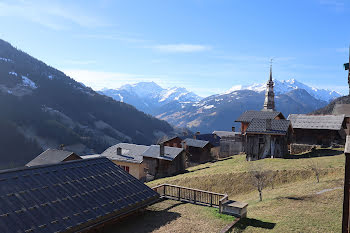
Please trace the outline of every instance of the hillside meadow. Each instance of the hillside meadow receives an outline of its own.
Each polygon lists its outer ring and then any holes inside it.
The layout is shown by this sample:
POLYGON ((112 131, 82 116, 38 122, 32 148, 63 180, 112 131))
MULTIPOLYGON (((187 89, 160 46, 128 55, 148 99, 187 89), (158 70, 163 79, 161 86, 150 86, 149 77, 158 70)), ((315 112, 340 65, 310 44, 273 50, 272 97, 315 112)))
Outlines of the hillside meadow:
MULTIPOLYGON (((248 216, 237 224, 232 232, 337 232, 341 231, 344 166, 345 157, 341 149, 320 149, 315 152, 306 154, 296 155, 288 159, 266 159, 257 161, 247 162, 244 155, 237 155, 218 161, 188 168, 186 173, 171 177, 160 179, 147 183, 151 187, 164 183, 172 184, 222 193, 227 193, 231 199, 248 203, 248 216), (257 190, 252 184, 250 171, 260 166, 273 177, 273 181, 269 182, 263 191, 263 201, 260 202, 257 190), (321 182, 317 183, 315 174, 309 167, 316 164, 319 169, 321 182)), ((197 224, 205 218, 206 225, 218 232, 234 218, 223 219, 222 215, 216 214, 208 207, 196 206, 189 204, 183 204, 177 218, 156 228, 180 233, 185 221, 191 233, 199 230, 197 224), (197 219, 193 219, 199 212, 204 213, 197 219)), ((176 212, 176 208, 170 210, 176 212)))

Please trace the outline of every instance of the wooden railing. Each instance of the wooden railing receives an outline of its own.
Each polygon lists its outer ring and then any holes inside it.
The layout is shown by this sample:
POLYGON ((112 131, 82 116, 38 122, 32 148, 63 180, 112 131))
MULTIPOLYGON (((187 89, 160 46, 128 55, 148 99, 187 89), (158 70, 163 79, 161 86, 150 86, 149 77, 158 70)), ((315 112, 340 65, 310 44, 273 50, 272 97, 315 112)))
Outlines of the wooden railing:
POLYGON ((222 210, 222 204, 228 200, 228 194, 223 194, 217 193, 196 189, 189 188, 175 185, 167 184, 162 184, 151 188, 155 191, 159 193, 161 197, 165 198, 174 199, 181 201, 189 202, 195 204, 206 205, 214 207, 218 207, 221 214, 222 210))

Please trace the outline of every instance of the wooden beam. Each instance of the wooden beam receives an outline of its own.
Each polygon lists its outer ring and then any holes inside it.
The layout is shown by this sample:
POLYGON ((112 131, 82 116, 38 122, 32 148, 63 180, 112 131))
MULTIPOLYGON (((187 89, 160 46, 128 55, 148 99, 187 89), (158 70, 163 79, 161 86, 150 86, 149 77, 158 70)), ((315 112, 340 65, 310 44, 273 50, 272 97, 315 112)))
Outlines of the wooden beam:
POLYGON ((345 154, 346 159, 345 160, 345 171, 344 184, 343 211, 342 228, 342 232, 344 233, 348 233, 349 231, 349 207, 350 201, 349 197, 350 187, 350 138, 349 134, 346 138, 346 143, 344 152, 345 154))

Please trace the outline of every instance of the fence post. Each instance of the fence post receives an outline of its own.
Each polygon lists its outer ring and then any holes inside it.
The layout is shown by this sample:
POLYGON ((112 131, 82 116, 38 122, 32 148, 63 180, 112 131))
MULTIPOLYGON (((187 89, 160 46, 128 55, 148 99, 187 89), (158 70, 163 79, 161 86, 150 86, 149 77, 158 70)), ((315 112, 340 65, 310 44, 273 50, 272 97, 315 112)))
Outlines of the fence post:
POLYGON ((196 190, 194 190, 194 203, 196 203, 196 190))
POLYGON ((180 198, 181 194, 181 190, 179 186, 178 191, 178 200, 182 199, 180 198))
POLYGON ((166 192, 166 185, 164 185, 163 192, 163 196, 165 196, 166 192))
POLYGON ((210 206, 212 206, 212 203, 213 199, 212 201, 213 197, 213 195, 214 194, 210 193, 210 206))

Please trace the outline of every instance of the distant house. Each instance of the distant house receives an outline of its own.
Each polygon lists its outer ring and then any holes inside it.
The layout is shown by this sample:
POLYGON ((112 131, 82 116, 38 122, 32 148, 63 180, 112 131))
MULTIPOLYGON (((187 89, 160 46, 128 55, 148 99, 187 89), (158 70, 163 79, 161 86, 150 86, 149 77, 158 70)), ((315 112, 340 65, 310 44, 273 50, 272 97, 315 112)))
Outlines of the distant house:
POLYGON ((212 156, 211 150, 214 146, 208 141, 201 140, 189 138, 186 138, 183 142, 184 149, 189 153, 188 160, 189 163, 193 163, 195 164, 207 162, 212 160, 213 158, 213 154, 212 156))
POLYGON ((290 136, 292 132, 292 128, 289 120, 262 119, 253 119, 249 124, 245 132, 246 142, 244 145, 247 158, 248 161, 252 160, 256 160, 266 158, 279 158, 283 157, 288 154, 288 144, 290 140, 290 136))
POLYGON ((140 145, 125 143, 120 143, 106 149, 101 155, 101 156, 109 158, 113 162, 121 167, 126 171, 138 179, 142 180, 146 180, 147 169, 145 164, 143 161, 143 153, 149 149, 149 146, 140 145))
POLYGON ((164 145, 164 146, 175 147, 182 148, 182 143, 181 145, 182 139, 180 137, 176 136, 174 137, 172 137, 162 141, 161 143, 165 144, 164 145))
POLYGON ((346 129, 350 129, 350 104, 336 104, 333 109, 332 115, 345 115, 345 121, 346 129))
POLYGON ((0 187, 6 187, 0 189, 1 204, 0 213, 0 232, 36 232, 40 233, 49 232, 100 232, 105 224, 117 221, 158 201, 160 195, 135 178, 124 171, 106 158, 95 158, 38 166, 0 171, 0 187))
POLYGON ((270 119, 278 120, 281 119, 285 119, 285 118, 281 112, 273 111, 258 111, 250 110, 252 111, 247 111, 242 114, 235 122, 240 122, 241 124, 241 133, 244 134, 249 125, 250 122, 254 119, 263 119, 261 120, 270 119))
POLYGON ((25 166, 29 167, 39 165, 43 165, 56 163, 82 159, 82 158, 73 152, 55 149, 48 149, 42 153, 32 160, 25 165, 25 166))
POLYGON ((345 115, 314 115, 294 114, 290 114, 288 118, 291 122, 293 129, 293 143, 301 144, 318 145, 324 145, 328 146, 334 143, 344 144, 346 135, 344 128, 346 128, 345 115))
POLYGON ((242 151, 243 153, 243 146, 242 135, 240 132, 226 131, 214 131, 213 134, 218 136, 219 138, 220 136, 220 145, 219 158, 223 158, 241 153, 242 151))
POLYGON ((143 157, 146 168, 148 174, 156 178, 177 174, 185 170, 185 162, 186 158, 184 149, 175 147, 164 146, 164 144, 159 145, 152 145, 143 153, 143 157))
POLYGON ((143 181, 166 176, 177 174, 185 170, 185 153, 182 148, 163 146, 165 145, 153 145, 149 146, 126 143, 120 143, 110 147, 100 155, 108 158, 121 167, 126 171, 135 177, 143 181))

